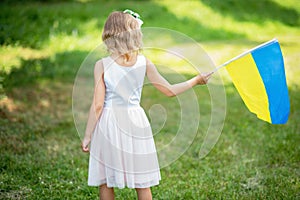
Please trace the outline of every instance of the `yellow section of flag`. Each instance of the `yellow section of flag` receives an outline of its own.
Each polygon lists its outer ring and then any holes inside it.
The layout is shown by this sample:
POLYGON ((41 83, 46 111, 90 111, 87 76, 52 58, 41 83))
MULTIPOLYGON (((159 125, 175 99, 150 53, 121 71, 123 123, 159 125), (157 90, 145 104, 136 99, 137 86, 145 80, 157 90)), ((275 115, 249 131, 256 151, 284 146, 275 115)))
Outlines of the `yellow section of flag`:
POLYGON ((233 82, 244 102, 250 111, 257 114, 257 117, 261 119, 266 121, 271 122, 271 118, 270 115, 268 98, 266 90, 263 82, 257 67, 251 53, 250 53, 228 64, 226 67, 227 70, 230 75, 233 82))

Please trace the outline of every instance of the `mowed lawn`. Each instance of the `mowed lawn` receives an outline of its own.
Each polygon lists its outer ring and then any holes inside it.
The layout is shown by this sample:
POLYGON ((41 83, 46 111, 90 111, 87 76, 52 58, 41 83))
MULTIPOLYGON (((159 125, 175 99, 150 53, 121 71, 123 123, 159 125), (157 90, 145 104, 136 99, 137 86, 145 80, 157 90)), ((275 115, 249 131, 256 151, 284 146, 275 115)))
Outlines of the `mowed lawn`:
MULTIPOLYGON (((111 11, 129 8, 140 13, 144 22, 144 27, 159 27, 177 31, 201 45, 216 65, 220 64, 244 51, 276 37, 281 45, 284 59, 291 106, 289 121, 284 125, 272 125, 257 119, 255 115, 248 111, 224 69, 219 70, 226 94, 225 108, 220 111, 221 116, 226 109, 226 116, 223 129, 218 141, 210 153, 203 158, 199 157, 199 151, 209 125, 211 104, 207 87, 199 86, 193 88, 199 102, 200 117, 199 126, 191 144, 187 143, 186 151, 178 159, 161 169, 162 179, 160 185, 152 188, 153 199, 300 199, 300 69, 299 65, 300 61, 300 5, 297 0, 262 0, 240 1, 236 0, 162 1, 90 1, 86 0, 70 1, 9 1, 0 2, 0 81, 1 85, 0 114, 0 199, 98 199, 98 187, 87 187, 88 154, 81 153, 80 144, 80 136, 74 124, 72 109, 72 94, 75 78, 82 62, 101 42, 101 31, 106 18, 111 11)), ((166 98, 151 86, 146 85, 142 96, 142 105, 148 115, 152 105, 159 105, 165 108, 167 115, 167 120, 163 127, 155 136, 158 147, 167 143, 176 136, 181 109, 176 98, 166 98)), ((185 63, 158 55, 150 51, 149 56, 157 63, 165 63, 170 60, 168 70, 158 65, 159 69, 166 78, 175 83, 178 77, 167 71, 173 70, 181 72, 184 77, 192 77, 197 71, 191 66, 185 67, 185 63)), ((116 189, 116 199, 136 199, 135 191, 128 189, 116 189)), ((152 42, 162 43, 168 39, 158 35, 152 42)), ((180 48, 183 44, 174 40, 168 47, 180 48)), ((191 115, 191 123, 198 117, 191 115)))

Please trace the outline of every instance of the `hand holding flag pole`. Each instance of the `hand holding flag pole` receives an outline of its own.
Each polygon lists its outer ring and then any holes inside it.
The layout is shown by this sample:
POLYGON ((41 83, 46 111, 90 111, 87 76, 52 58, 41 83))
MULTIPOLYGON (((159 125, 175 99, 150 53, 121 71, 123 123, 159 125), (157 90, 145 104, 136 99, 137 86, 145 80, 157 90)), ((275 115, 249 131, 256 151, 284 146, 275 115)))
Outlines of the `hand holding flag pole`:
POLYGON ((283 59, 280 47, 277 39, 273 39, 241 54, 233 58, 216 68, 211 72, 214 73, 225 66, 235 86, 247 107, 252 112, 256 114, 258 118, 273 124, 285 124, 288 119, 290 109, 290 105, 286 80, 283 59))

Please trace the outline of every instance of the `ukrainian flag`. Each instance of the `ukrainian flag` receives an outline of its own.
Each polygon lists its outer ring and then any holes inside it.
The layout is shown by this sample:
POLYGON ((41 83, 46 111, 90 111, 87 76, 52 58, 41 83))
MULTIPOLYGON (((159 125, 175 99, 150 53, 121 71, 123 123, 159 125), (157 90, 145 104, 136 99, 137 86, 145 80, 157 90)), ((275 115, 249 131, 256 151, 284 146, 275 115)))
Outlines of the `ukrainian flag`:
POLYGON ((224 64, 235 86, 247 107, 252 112, 256 114, 258 118, 273 124, 284 124, 287 122, 290 110, 290 105, 284 67, 283 59, 279 43, 276 39, 274 39, 236 57, 224 64))

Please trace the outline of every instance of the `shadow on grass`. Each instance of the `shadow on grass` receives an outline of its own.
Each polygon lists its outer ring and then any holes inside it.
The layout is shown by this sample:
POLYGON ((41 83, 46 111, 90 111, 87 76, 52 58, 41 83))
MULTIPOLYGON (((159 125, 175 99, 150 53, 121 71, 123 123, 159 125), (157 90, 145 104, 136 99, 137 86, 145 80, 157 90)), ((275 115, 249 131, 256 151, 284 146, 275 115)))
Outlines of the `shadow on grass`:
POLYGON ((71 52, 65 52, 56 54, 53 58, 48 57, 46 58, 34 59, 30 59, 26 60, 22 59, 19 67, 13 68, 9 74, 4 74, 0 75, 4 78, 3 85, 5 91, 8 91, 15 87, 22 87, 36 84, 37 83, 42 80, 48 79, 49 80, 67 82, 73 82, 75 78, 76 73, 80 65, 84 59, 89 53, 85 51, 73 51, 71 52))
MULTIPOLYGON (((81 175, 77 172, 75 168, 86 169, 85 162, 81 162, 87 157, 80 153, 80 141, 73 124, 71 112, 71 101, 72 83, 66 83, 62 81, 54 80, 43 80, 43 82, 39 81, 32 85, 22 85, 22 87, 15 87, 7 93, 7 97, 0 100, 0 147, 1 151, 0 174, 0 199, 43 199, 42 196, 46 199, 53 198, 53 194, 45 194, 44 192, 51 188, 55 187, 58 192, 54 195, 59 199, 64 199, 75 195, 69 193, 63 192, 67 197, 61 197, 61 193, 60 185, 64 185, 64 188, 75 185, 79 188, 85 181, 85 172, 81 175), (75 184, 69 184, 71 180, 75 184)), ((71 191, 76 191, 75 186, 71 191)))
POLYGON ((299 18, 299 14, 296 9, 288 8, 284 7, 280 5, 273 1, 268 0, 252 1, 226 0, 222 1, 218 0, 199 0, 203 3, 210 7, 214 10, 224 15, 232 16, 235 20, 246 21, 254 21, 258 23, 262 23, 267 20, 275 21, 275 20, 280 22, 286 25, 291 26, 297 27, 300 23, 299 18))
POLYGON ((34 48, 38 49, 46 46, 52 36, 69 36, 80 37, 84 35, 88 35, 90 30, 84 26, 88 24, 95 19, 97 28, 102 27, 107 14, 103 15, 103 13, 107 13, 105 6, 99 8, 92 2, 84 3, 72 1, 64 1, 60 2, 56 1, 47 2, 31 2, 21 3, 18 1, 17 5, 6 3, 1 4, 0 12, 0 44, 3 45, 21 45, 19 46, 34 48))
POLYGON ((154 4, 150 6, 154 9, 149 9, 145 10, 142 8, 137 8, 140 10, 144 20, 145 21, 144 26, 155 27, 159 27, 166 28, 180 32, 187 35, 193 39, 197 41, 213 41, 217 40, 236 39, 246 39, 246 35, 223 29, 214 28, 208 27, 191 18, 187 17, 180 18, 172 12, 169 11, 167 7, 158 4, 154 4))
MULTIPOLYGON (((52 35, 72 36, 80 37, 84 35, 88 35, 90 31, 94 31, 95 28, 89 25, 90 21, 96 20, 96 28, 100 30, 102 28, 106 18, 111 11, 118 10, 122 10, 130 8, 139 12, 144 20, 146 26, 154 27, 154 26, 172 29, 182 32, 197 40, 216 40, 239 38, 245 38, 244 35, 239 34, 225 30, 207 27, 192 19, 188 18, 179 18, 165 7, 151 1, 115 1, 111 2, 102 0, 101 2, 93 1, 84 3, 71 1, 44 3, 34 2, 16 5, 3 3, 1 6, 0 19, 0 45, 20 45, 25 47, 40 48, 46 45, 52 35)), ((230 6, 227 2, 226 6, 230 6)))

